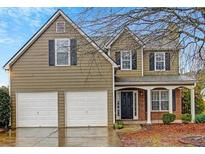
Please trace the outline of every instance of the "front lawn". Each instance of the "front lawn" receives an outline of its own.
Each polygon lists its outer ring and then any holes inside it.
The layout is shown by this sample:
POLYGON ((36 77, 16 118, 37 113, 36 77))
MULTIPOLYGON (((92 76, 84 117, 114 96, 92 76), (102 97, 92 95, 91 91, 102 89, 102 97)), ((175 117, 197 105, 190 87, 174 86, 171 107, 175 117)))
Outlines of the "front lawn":
POLYGON ((205 135, 205 124, 172 124, 168 125, 160 124, 153 124, 150 126, 146 125, 142 125, 142 129, 138 130, 139 131, 134 131, 118 132, 118 134, 123 145, 124 146, 131 146, 142 147, 146 146, 150 147, 169 146, 205 146, 205 135), (184 142, 182 144, 182 141, 186 141, 184 142), (192 144, 195 143, 196 141, 196 144, 192 144))

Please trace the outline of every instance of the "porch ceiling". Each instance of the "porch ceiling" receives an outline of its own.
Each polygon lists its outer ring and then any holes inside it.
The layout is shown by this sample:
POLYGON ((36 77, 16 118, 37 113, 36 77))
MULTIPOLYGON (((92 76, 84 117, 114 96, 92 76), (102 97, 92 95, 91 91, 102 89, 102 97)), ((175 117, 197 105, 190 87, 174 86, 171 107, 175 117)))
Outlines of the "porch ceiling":
POLYGON ((196 81, 196 80, 192 78, 187 76, 180 75, 178 76, 152 76, 134 77, 116 77, 116 80, 115 85, 147 85, 147 86, 154 85, 195 85, 196 81))

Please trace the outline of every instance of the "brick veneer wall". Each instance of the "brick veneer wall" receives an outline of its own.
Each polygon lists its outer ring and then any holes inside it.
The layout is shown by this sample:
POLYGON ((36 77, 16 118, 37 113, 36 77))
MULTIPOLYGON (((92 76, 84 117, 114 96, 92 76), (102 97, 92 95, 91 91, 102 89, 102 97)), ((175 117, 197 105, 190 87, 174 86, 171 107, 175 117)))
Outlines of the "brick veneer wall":
POLYGON ((145 100, 146 102, 145 97, 146 91, 144 90, 139 90, 138 93, 138 99, 139 97, 138 102, 139 102, 138 107, 139 105, 139 111, 137 112, 139 112, 138 116, 139 116, 138 120, 142 121, 146 120, 146 111, 145 100))
MULTIPOLYGON (((137 120, 142 121, 146 120, 146 104, 145 106, 146 102, 145 98, 146 96, 146 91, 144 90, 139 90, 139 119, 137 120)), ((176 115, 176 119, 180 119, 181 111, 181 93, 180 89, 176 89, 176 111, 172 112, 176 115)), ((168 113, 166 112, 152 112, 151 115, 151 119, 154 120, 161 120, 164 113, 168 113)))

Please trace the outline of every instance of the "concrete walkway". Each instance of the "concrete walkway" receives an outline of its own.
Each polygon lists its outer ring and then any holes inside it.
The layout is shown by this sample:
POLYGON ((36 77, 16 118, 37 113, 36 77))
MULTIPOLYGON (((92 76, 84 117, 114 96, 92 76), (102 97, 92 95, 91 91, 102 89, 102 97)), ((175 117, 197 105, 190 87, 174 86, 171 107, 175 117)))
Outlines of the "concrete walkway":
POLYGON ((112 128, 100 127, 93 127, 91 128, 67 128, 63 129, 53 128, 19 128, 15 130, 10 131, 6 133, 0 133, 0 146, 4 146, 37 147, 89 147, 114 147, 121 146, 121 143, 116 133, 112 128))

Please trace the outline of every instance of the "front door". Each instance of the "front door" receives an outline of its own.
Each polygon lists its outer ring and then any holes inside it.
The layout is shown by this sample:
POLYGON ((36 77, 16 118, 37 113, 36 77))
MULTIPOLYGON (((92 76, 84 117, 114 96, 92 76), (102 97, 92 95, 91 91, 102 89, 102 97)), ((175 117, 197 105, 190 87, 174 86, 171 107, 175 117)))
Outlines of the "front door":
POLYGON ((121 118, 124 119, 133 119, 133 92, 121 92, 121 118))

